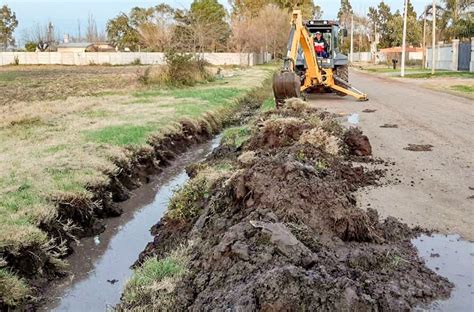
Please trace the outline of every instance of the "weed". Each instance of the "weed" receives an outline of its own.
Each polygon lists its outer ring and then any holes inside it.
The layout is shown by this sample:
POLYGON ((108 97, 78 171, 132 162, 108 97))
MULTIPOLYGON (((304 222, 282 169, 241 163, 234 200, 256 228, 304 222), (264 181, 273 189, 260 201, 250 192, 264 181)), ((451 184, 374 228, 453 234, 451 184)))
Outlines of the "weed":
POLYGON ((315 168, 317 171, 321 171, 325 170, 329 168, 329 164, 323 159, 318 159, 320 160, 317 160, 315 164, 315 168))
POLYGON ((466 85, 454 85, 450 87, 452 90, 465 93, 474 93, 474 86, 466 85))
POLYGON ((141 59, 140 58, 136 58, 130 63, 130 65, 139 66, 137 65, 142 65, 141 59))
POLYGON ((272 110, 276 108, 274 99, 272 98, 268 98, 263 102, 261 107, 261 111, 264 112, 272 110))
POLYGON ((138 76, 137 80, 142 84, 144 85, 148 85, 150 83, 150 79, 151 67, 147 67, 143 72, 144 73, 139 73, 138 76))
POLYGON ((7 305, 14 306, 18 304, 28 295, 30 291, 25 281, 19 278, 5 269, 0 268, 0 297, 7 305))
POLYGON ((188 255, 189 246, 180 246, 169 255, 163 259, 151 258, 145 260, 141 267, 135 270, 131 279, 127 282, 123 297, 123 303, 125 310, 127 305, 148 307, 148 310, 172 310, 173 295, 172 294, 176 281, 186 274, 187 270, 186 266, 189 260, 188 255))
POLYGON ((235 127, 226 129, 223 133, 222 140, 222 144, 233 146, 237 148, 239 148, 240 147, 250 139, 250 133, 251 135, 249 128, 245 126, 241 126, 243 127, 235 127))
POLYGON ((296 157, 298 161, 302 162, 306 160, 306 156, 304 152, 304 150, 300 150, 296 153, 296 157))

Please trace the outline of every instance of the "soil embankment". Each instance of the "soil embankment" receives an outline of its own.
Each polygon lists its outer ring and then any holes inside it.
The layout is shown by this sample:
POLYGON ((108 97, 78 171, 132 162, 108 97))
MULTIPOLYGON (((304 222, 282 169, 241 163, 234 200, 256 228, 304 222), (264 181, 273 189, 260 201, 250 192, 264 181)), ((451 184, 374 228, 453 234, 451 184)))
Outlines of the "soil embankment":
POLYGON ((371 149, 368 139, 358 130, 345 131, 329 114, 307 106, 299 101, 290 101, 286 108, 261 114, 249 127, 251 134, 245 137, 243 145, 224 144, 204 162, 190 167, 191 181, 174 196, 167 214, 153 229, 155 239, 140 256, 135 277, 128 284, 119 310, 250 310, 358 310, 407 310, 449 295, 452 284, 426 267, 420 259, 410 241, 420 230, 411 228, 391 217, 381 221, 375 209, 364 210, 357 208, 354 192, 364 186, 376 184, 381 171, 370 171, 351 162, 357 157, 370 155, 371 149))

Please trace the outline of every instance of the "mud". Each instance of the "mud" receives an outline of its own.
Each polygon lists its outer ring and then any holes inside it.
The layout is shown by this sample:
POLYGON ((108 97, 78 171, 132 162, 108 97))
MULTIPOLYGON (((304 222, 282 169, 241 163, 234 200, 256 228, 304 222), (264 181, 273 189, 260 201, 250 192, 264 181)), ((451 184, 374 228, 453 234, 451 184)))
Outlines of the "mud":
POLYGON ((381 125, 380 128, 398 128, 398 125, 396 124, 383 124, 385 125, 381 125))
POLYGON ((417 151, 415 152, 422 151, 432 151, 432 148, 435 146, 428 144, 408 144, 408 147, 405 147, 404 150, 413 151, 417 151))
POLYGON ((358 128, 350 128, 346 133, 343 139, 349 151, 350 155, 361 156, 372 156, 372 149, 368 137, 364 135, 358 128))
POLYGON ((150 257, 164 257, 179 244, 190 243, 188 273, 174 282, 173 287, 167 287, 167 301, 141 302, 138 306, 124 301, 117 309, 162 308, 168 306, 175 310, 225 310, 236 311, 264 310, 356 311, 379 310, 398 311, 412 309, 418 305, 449 296, 452 284, 425 266, 409 241, 417 232, 394 218, 380 220, 375 209, 364 210, 357 208, 354 192, 361 187, 376 183, 375 174, 362 167, 352 167, 345 152, 368 154, 370 143, 360 132, 352 129, 341 135, 327 127, 321 134, 321 121, 314 120, 314 116, 323 117, 316 109, 291 107, 262 115, 255 123, 252 137, 235 156, 236 151, 211 157, 213 166, 217 160, 233 164, 233 169, 217 178, 205 197, 200 197, 191 203, 201 208, 195 217, 177 220, 168 213, 154 228, 155 239, 141 255, 140 260, 150 257), (336 153, 331 143, 335 138, 340 145, 336 153), (303 139, 310 134, 314 135, 311 140, 303 139))

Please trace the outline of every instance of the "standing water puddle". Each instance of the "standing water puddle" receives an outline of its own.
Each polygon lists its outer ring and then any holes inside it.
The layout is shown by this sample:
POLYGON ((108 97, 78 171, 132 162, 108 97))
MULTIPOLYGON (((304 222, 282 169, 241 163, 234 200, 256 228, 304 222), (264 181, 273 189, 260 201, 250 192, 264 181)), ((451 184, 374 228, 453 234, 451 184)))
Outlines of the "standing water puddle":
POLYGON ((413 245, 417 248, 420 256, 425 262, 427 266, 438 274, 445 277, 456 286, 453 290, 449 299, 441 301, 437 301, 427 307, 420 307, 416 311, 474 311, 474 243, 462 240, 459 235, 445 235, 435 234, 430 236, 422 235, 412 240, 413 245))
POLYGON ((139 254, 153 238, 150 233, 150 228, 159 221, 167 209, 168 203, 175 189, 189 180, 184 168, 188 165, 201 160, 220 144, 220 135, 211 141, 192 148, 174 161, 172 165, 164 170, 154 181, 138 189, 131 199, 121 204, 124 214, 120 217, 107 220, 107 228, 105 232, 95 237, 82 239, 79 246, 75 247, 75 253, 68 258, 71 273, 70 277, 59 282, 51 287, 46 296, 51 301, 39 309, 45 311, 103 311, 116 305, 119 301, 124 285, 132 273, 130 267, 137 259, 139 254))

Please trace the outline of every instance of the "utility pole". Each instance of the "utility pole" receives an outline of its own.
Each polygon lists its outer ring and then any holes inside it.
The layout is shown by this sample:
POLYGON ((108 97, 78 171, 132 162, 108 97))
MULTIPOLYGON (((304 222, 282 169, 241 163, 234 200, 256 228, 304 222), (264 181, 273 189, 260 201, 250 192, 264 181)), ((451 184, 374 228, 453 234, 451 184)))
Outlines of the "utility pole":
POLYGON ((423 37, 422 46, 423 50, 422 61, 422 68, 425 69, 426 67, 426 57, 427 59, 426 52, 426 24, 427 8, 426 6, 424 12, 423 31, 423 37))
POLYGON ((403 29, 402 48, 401 73, 401 77, 404 77, 405 75, 405 68, 406 48, 406 39, 407 25, 407 21, 408 1, 410 0, 405 0, 405 7, 404 14, 403 29))
POLYGON ((434 75, 435 73, 435 59, 436 39, 436 0, 433 0, 432 9, 433 23, 432 28, 433 26, 432 33, 432 69, 431 74, 434 75))
POLYGON ((354 54, 353 47, 354 47, 353 45, 354 25, 354 21, 353 14, 351 14, 351 30, 350 47, 350 63, 353 63, 353 52, 354 54))

